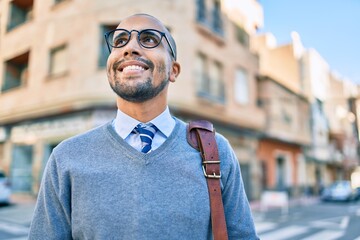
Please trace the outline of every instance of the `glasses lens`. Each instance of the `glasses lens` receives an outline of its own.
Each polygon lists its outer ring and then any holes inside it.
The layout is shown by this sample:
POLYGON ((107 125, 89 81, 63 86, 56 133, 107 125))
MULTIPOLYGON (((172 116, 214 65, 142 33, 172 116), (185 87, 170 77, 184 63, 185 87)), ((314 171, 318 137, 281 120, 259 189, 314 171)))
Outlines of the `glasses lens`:
POLYGON ((116 30, 112 32, 108 35, 108 41, 111 46, 117 48, 124 46, 129 40, 130 35, 127 31, 123 30, 116 30))
POLYGON ((153 30, 143 30, 139 35, 139 41, 142 46, 148 48, 153 48, 159 45, 161 41, 162 37, 161 33, 158 32, 153 30))

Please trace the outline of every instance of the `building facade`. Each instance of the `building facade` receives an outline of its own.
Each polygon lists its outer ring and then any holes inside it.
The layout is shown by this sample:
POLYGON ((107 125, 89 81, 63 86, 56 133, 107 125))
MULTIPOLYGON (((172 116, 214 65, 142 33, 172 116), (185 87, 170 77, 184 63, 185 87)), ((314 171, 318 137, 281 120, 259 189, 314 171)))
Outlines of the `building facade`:
POLYGON ((359 164, 358 147, 359 140, 358 139, 358 133, 356 111, 356 99, 358 95, 358 90, 357 85, 345 79, 332 71, 329 76, 330 80, 329 83, 329 95, 324 105, 324 111, 328 117, 330 134, 329 137, 332 148, 331 156, 333 156, 332 161, 328 166, 330 173, 330 175, 327 183, 343 179, 350 179, 351 174, 359 164))
POLYGON ((259 142, 258 152, 258 156, 262 164, 262 172, 264 189, 287 191, 292 196, 297 196, 305 190, 309 185, 303 148, 310 145, 310 124, 308 120, 310 115, 309 103, 305 97, 297 94, 270 78, 265 76, 260 76, 258 84, 259 92, 259 105, 265 110, 267 118, 265 130, 259 142))
POLYGON ((357 86, 332 74, 328 64, 315 49, 305 49, 302 44, 299 35, 294 32, 290 43, 282 45, 277 45, 275 37, 271 34, 262 34, 253 39, 252 48, 259 53, 260 70, 259 85, 259 103, 266 109, 266 116, 267 122, 264 137, 260 142, 259 157, 265 165, 263 171, 268 174, 265 181, 267 188, 275 189, 296 190, 289 192, 312 194, 319 194, 323 187, 337 180, 350 179, 350 174, 359 163, 357 150, 358 146, 358 131, 356 125, 356 112, 357 86), (277 157, 285 150, 284 138, 289 147, 287 157, 277 157), (276 129, 272 126, 276 122, 280 123, 276 129), (282 89, 281 93, 275 86, 282 89), (284 141, 279 144, 278 139, 284 141), (283 129, 287 126, 292 126, 287 129, 283 129))
POLYGON ((11 177, 14 192, 37 193, 45 164, 53 148, 61 141, 69 137, 83 132, 113 119, 116 113, 115 96, 108 85, 105 68, 108 52, 103 36, 105 32, 115 28, 121 19, 132 14, 144 12, 158 17, 168 28, 176 40, 178 51, 178 59, 183 69, 175 84, 169 86, 169 106, 172 113, 185 121, 200 118, 212 120, 217 130, 230 140, 239 159, 246 188, 250 199, 259 197, 261 189, 261 174, 256 152, 259 133, 265 124, 265 116, 261 108, 257 106, 256 76, 258 72, 258 57, 249 50, 250 33, 262 22, 262 7, 255 1, 247 1, 258 13, 259 19, 251 19, 242 25, 234 21, 224 11, 221 1, 207 0, 200 1, 184 0, 165 1, 155 0, 138 2, 123 0, 96 1, 76 0, 3 0, 0 4, 0 86, 0 165, 11 177))
POLYGON ((311 145, 310 112, 309 103, 301 77, 299 65, 300 59, 299 49, 302 50, 302 46, 298 39, 293 39, 292 43, 284 45, 278 46, 275 37, 271 34, 262 34, 253 39, 252 48, 258 52, 260 61, 260 74, 258 77, 258 103, 261 108, 265 110, 266 116, 266 126, 260 140, 258 151, 258 157, 261 161, 262 165, 262 172, 264 189, 286 191, 292 196, 298 196, 310 185, 303 148, 311 145))

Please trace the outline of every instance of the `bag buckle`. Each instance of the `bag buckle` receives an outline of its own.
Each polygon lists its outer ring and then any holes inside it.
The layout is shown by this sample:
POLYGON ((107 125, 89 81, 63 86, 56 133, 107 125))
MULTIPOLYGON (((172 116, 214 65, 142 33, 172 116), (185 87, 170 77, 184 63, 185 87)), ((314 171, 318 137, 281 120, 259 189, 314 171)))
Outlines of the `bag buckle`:
POLYGON ((204 175, 206 178, 219 179, 221 178, 221 171, 218 175, 214 172, 211 174, 207 174, 206 170, 205 169, 205 165, 208 164, 220 164, 220 161, 203 161, 202 163, 202 167, 204 175))

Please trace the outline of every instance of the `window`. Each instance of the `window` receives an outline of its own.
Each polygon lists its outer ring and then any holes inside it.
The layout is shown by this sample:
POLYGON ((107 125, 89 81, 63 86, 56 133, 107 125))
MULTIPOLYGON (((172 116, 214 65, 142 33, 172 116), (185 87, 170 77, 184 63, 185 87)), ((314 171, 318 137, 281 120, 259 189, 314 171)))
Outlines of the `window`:
POLYGON ((210 76, 210 87, 209 92, 211 96, 217 98, 215 99, 219 100, 223 102, 225 99, 225 94, 224 83, 222 77, 222 65, 218 62, 213 62, 211 65, 209 74, 210 76))
POLYGON ((197 87, 198 94, 202 97, 215 101, 223 102, 225 99, 225 93, 224 84, 222 78, 223 73, 222 72, 222 65, 217 62, 210 62, 204 54, 198 54, 195 64, 196 71, 197 87))
POLYGON ((213 31, 221 35, 223 35, 223 29, 221 15, 220 1, 216 0, 214 3, 212 18, 212 27, 213 31))
POLYGON ((202 23, 206 23, 206 11, 205 0, 197 0, 197 21, 202 23))
POLYGON ((249 34, 241 27, 237 25, 235 25, 235 30, 236 38, 238 42, 246 47, 249 47, 249 34))
POLYGON ((249 94, 248 77, 247 73, 244 69, 238 68, 235 73, 235 89, 234 87, 235 92, 235 94, 234 92, 236 102, 242 104, 248 104, 249 102, 249 94))
POLYGON ((213 0, 213 4, 211 9, 207 9, 205 0, 197 0, 196 3, 196 21, 206 28, 211 32, 216 34, 222 36, 224 35, 222 19, 221 6, 221 4, 219 0, 213 0))
POLYGON ((206 56, 202 54, 198 54, 196 60, 195 64, 196 72, 197 86, 198 92, 207 92, 207 91, 209 88, 209 78, 207 74, 207 61, 206 56))
POLYGON ((13 0, 10 4, 10 16, 9 21, 7 26, 7 30, 9 31, 22 24, 30 20, 31 20, 32 16, 33 4, 33 0, 13 0))
POLYGON ((323 114, 324 110, 323 103, 324 102, 319 99, 317 97, 315 100, 315 105, 319 113, 323 114))
POLYGON ((107 62, 107 59, 109 55, 109 51, 104 37, 104 34, 109 31, 116 29, 117 25, 101 25, 100 28, 100 49, 98 60, 98 66, 101 68, 105 67, 107 62))
POLYGON ((49 76, 59 76, 63 75, 67 73, 69 67, 68 63, 69 59, 68 60, 67 46, 65 45, 61 45, 50 50, 50 61, 49 72, 49 76))
POLYGON ((29 52, 20 55, 5 62, 5 71, 4 82, 3 80, 1 91, 3 92, 11 89, 16 88, 26 83, 27 82, 28 74, 28 70, 29 52))
POLYGON ((289 109, 286 109, 283 105, 283 108, 281 110, 280 115, 281 113, 281 117, 282 123, 285 125, 283 126, 287 125, 290 126, 292 122, 292 117, 288 110, 289 109))

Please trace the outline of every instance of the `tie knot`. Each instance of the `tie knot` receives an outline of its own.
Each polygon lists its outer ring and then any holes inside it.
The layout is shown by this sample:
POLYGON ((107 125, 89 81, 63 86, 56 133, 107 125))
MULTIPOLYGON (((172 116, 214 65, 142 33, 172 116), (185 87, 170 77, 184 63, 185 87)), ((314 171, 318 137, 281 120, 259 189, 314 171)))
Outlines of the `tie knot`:
POLYGON ((148 153, 151 149, 151 144, 157 130, 158 130, 156 126, 151 123, 143 124, 145 123, 140 123, 134 128, 134 132, 139 134, 142 145, 142 147, 141 151, 144 153, 148 153))
POLYGON ((151 123, 145 123, 147 124, 141 123, 139 123, 134 129, 134 133, 145 134, 153 137, 157 130, 158 130, 156 126, 151 123))

